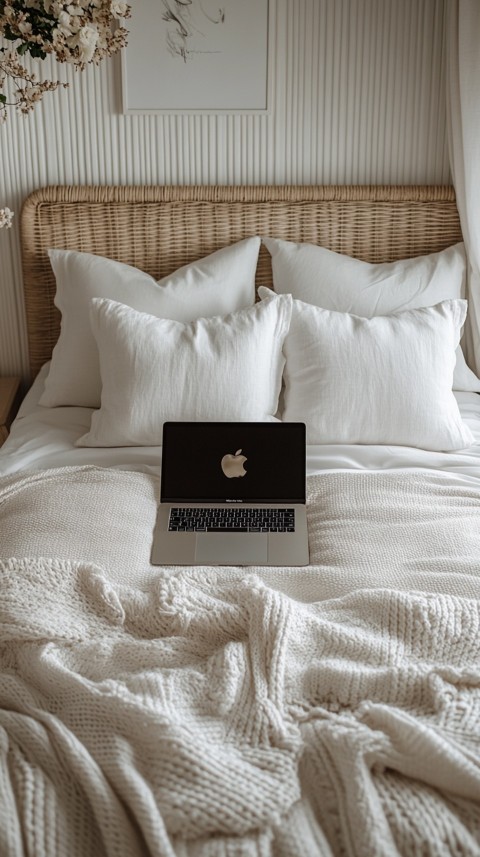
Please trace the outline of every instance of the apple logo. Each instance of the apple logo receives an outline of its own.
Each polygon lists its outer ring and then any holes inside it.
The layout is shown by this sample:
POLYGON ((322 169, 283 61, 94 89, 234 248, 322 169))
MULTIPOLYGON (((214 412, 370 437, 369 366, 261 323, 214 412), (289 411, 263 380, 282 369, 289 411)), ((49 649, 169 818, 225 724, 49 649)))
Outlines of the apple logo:
POLYGON ((246 456, 242 455, 242 450, 238 449, 234 454, 225 454, 221 460, 221 465, 224 475, 229 478, 240 477, 244 476, 247 473, 243 466, 244 462, 247 460, 246 456))

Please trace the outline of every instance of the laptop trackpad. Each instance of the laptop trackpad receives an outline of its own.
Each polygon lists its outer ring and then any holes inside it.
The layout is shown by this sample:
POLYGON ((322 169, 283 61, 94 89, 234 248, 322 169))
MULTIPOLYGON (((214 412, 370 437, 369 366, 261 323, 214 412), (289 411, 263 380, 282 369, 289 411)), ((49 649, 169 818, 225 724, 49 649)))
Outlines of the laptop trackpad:
POLYGON ((209 563, 221 565, 260 565, 267 562, 268 554, 268 534, 208 533, 204 534, 198 533, 196 539, 195 560, 199 563, 209 563))

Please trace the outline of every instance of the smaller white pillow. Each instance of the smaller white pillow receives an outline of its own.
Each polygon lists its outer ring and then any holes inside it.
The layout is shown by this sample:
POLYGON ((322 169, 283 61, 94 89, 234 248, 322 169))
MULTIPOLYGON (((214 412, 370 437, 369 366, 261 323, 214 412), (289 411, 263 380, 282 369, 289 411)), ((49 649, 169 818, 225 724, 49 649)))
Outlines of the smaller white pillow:
MULTIPOLYGON (((326 310, 294 299, 290 328, 284 347, 286 358, 283 420, 304 421, 307 427, 307 441, 311 444, 376 444, 403 445, 438 451, 447 451, 465 448, 473 443, 474 437, 462 420, 452 388, 455 351, 468 304, 462 300, 444 301, 437 305, 369 319, 349 314, 326 310)), ((269 289, 259 288, 261 299, 268 299, 269 289)))
POLYGON ((52 360, 40 404, 49 407, 69 405, 99 408, 100 404, 101 382, 96 344, 90 328, 90 303, 93 298, 107 298, 127 305, 139 311, 183 322, 188 322, 200 317, 226 314, 255 303, 255 276, 260 243, 260 237, 252 237, 221 249, 193 263, 187 265, 158 281, 137 268, 101 256, 70 250, 50 249, 49 256, 56 281, 55 304, 62 314, 59 339, 53 351, 52 360))
MULTIPOLYGON (((391 262, 373 264, 308 243, 297 243, 266 237, 262 240, 271 254, 274 288, 280 294, 291 293, 295 298, 326 309, 350 313, 368 318, 436 304, 448 299, 465 298, 466 260, 464 244, 459 242, 439 252, 391 262)), ((467 365, 461 347, 458 345, 452 389, 480 393, 480 381, 467 365)))
POLYGON ((292 296, 280 296, 225 316, 200 319, 188 324, 140 313, 124 305, 105 299, 93 299, 91 311, 92 330, 98 346, 102 381, 101 409, 93 414, 90 431, 76 442, 80 446, 148 446, 161 444, 163 423, 170 420, 209 421, 275 421, 285 359, 282 348, 289 326, 292 308, 292 296))

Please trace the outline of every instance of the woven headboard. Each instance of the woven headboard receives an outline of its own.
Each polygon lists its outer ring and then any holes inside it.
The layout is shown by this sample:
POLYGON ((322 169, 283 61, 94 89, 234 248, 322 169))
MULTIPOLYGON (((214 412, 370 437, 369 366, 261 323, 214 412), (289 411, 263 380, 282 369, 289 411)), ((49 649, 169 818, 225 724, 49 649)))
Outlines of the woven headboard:
MULTIPOLYGON (((49 358, 59 332, 59 315, 53 304, 55 283, 47 254, 48 248, 76 249, 109 257, 140 268, 158 279, 185 264, 241 239, 253 235, 268 235, 288 240, 315 243, 371 262, 388 261, 437 251, 462 239, 454 192, 451 187, 407 186, 304 186, 106 187, 92 187, 50 187, 33 192, 24 203, 21 221, 22 253, 30 363, 32 379, 49 358)), ((272 285, 269 255, 262 246, 257 273, 257 284, 272 285)))

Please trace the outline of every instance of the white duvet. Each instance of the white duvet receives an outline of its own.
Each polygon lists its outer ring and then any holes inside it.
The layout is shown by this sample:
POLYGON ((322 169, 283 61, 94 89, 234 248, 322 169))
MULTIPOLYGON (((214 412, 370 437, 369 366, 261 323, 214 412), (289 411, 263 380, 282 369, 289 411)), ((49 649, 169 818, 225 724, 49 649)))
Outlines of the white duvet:
POLYGON ((308 448, 308 513, 310 564, 307 568, 171 569, 150 566, 149 556, 159 490, 161 447, 104 449, 76 448, 75 441, 88 430, 92 411, 84 408, 43 408, 38 405, 46 367, 27 397, 0 456, 0 745, 0 853, 13 857, 255 857, 401 857, 408 855, 475 857, 480 854, 480 395, 456 393, 462 415, 477 440, 469 450, 443 454, 405 447, 328 445, 308 448))
POLYGON ((480 396, 457 393, 461 414, 476 437, 475 447, 446 455, 403 447, 322 446, 308 448, 308 517, 311 565, 303 569, 265 568, 168 569, 150 566, 149 556, 159 490, 161 448, 77 449, 74 441, 88 429, 91 411, 79 408, 41 408, 37 404, 45 371, 30 393, 0 455, 0 747, 0 853, 15 857, 258 857, 440 857, 480 855, 480 396))
POLYGON ((308 515, 311 562, 307 569, 152 568, 148 558, 159 481, 153 474, 87 466, 14 474, 0 481, 0 738, 3 754, 0 770, 0 853, 17 857, 242 857, 394 857, 480 854, 480 761, 478 731, 480 716, 480 488, 449 474, 414 472, 332 472, 308 478, 308 515))

